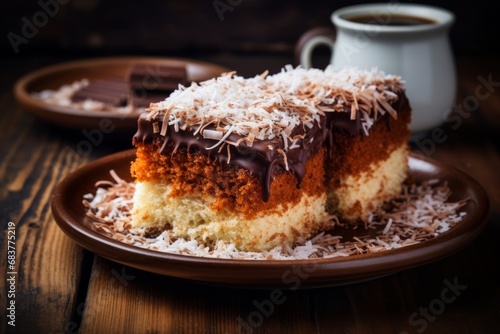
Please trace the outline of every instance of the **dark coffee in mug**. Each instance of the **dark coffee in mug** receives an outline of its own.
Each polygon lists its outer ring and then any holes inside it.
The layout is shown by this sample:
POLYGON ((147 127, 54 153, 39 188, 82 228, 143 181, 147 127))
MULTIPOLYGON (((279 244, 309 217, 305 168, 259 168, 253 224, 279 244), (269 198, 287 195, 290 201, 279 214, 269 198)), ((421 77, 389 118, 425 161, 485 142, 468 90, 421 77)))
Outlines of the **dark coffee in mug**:
POLYGON ((406 15, 398 15, 390 14, 392 15, 370 14, 363 14, 365 15, 354 16, 347 18, 348 21, 359 23, 380 25, 389 26, 411 26, 427 24, 436 24, 437 22, 431 19, 422 17, 406 15))

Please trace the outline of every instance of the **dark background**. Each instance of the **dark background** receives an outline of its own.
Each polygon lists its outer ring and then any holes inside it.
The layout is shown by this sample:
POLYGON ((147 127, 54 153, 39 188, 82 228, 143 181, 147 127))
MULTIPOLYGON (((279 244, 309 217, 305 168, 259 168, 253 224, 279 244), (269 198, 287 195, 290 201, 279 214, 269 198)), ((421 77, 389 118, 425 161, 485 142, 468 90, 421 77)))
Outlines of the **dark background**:
MULTIPOLYGON (((280 64, 293 62, 293 49, 301 34, 311 28, 319 26, 331 26, 330 15, 335 9, 352 4, 365 3, 371 1, 265 0, 160 0, 140 1, 96 0, 11 0, 2 2, 0 6, 2 34, 0 50, 4 66, 15 66, 17 58, 33 57, 35 64, 42 64, 44 59, 74 59, 88 57, 118 55, 130 55, 178 57, 187 57, 205 60, 217 59, 219 63, 231 67, 231 59, 238 58, 244 59, 246 55, 280 56, 280 64), (26 39, 15 48, 9 38, 15 35, 26 39), (26 21, 34 24, 36 31, 26 35, 26 21), (217 3, 227 9, 221 17, 213 5, 217 3)), ((500 37, 500 5, 498 1, 479 0, 463 2, 442 0, 419 2, 447 8, 456 14, 456 21, 450 32, 452 46, 456 56, 486 56, 497 54, 500 37)), ((245 72, 244 65, 236 70, 245 72)), ((327 52, 319 49, 319 56, 327 52)), ((263 68, 270 65, 263 62, 263 68)))
MULTIPOLYGON (((35 54, 63 53, 75 56, 86 54, 143 54, 196 56, 206 52, 271 52, 290 53, 301 34, 309 28, 330 24, 330 15, 332 11, 343 6, 372 1, 264 0, 157 0, 133 1, 104 0, 19 0, 15 1, 2 1, 0 8, 2 15, 2 36, 1 51, 3 57, 27 56, 35 54), (22 36, 23 18, 39 26, 37 34, 26 43, 20 45, 16 54, 7 36, 12 33, 22 36), (42 3, 58 7, 44 19, 42 3), (227 10, 220 16, 214 6, 215 3, 228 5, 227 10)), ((480 0, 463 2, 442 0, 420 2, 447 8, 456 14, 456 22, 451 30, 450 35, 454 49, 459 54, 489 54, 496 51, 499 40, 499 2, 480 0)))

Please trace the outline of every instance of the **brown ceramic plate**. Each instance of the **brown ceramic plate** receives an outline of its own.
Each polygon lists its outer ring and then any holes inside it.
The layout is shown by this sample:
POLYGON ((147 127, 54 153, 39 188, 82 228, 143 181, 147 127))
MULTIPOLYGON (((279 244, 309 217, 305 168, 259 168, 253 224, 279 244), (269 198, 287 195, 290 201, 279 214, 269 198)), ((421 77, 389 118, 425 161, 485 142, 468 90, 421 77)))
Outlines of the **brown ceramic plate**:
POLYGON ((457 169, 432 160, 428 158, 412 154, 409 160, 411 176, 417 181, 436 178, 447 181, 453 193, 450 202, 470 197, 470 202, 461 209, 467 212, 466 218, 450 230, 430 240, 417 244, 393 250, 370 254, 326 259, 294 260, 244 260, 204 258, 164 253, 157 251, 144 249, 113 240, 95 231, 89 226, 82 200, 84 194, 95 193, 95 181, 111 178, 109 172, 112 168, 122 177, 127 180, 130 164, 136 155, 133 149, 105 157, 90 163, 74 171, 56 187, 52 197, 51 208, 56 221, 62 230, 71 238, 83 247, 103 257, 122 264, 159 274, 213 284, 229 286, 270 288, 319 287, 346 284, 367 280, 393 273, 441 259, 463 248, 478 236, 484 226, 488 208, 488 197, 479 184, 470 177, 457 169))
POLYGON ((30 95, 34 93, 47 89, 55 90, 62 86, 84 78, 91 79, 100 79, 112 76, 124 76, 132 64, 145 64, 169 66, 186 66, 188 82, 207 80, 229 70, 214 64, 193 60, 177 58, 145 57, 110 57, 104 58, 88 59, 58 64, 34 71, 20 78, 15 84, 14 93, 17 101, 23 108, 45 121, 62 127, 74 129, 88 129, 99 128, 101 120, 105 118, 111 119, 117 132, 125 132, 134 133, 137 125, 137 114, 121 114, 112 112, 90 111, 49 104, 30 95))

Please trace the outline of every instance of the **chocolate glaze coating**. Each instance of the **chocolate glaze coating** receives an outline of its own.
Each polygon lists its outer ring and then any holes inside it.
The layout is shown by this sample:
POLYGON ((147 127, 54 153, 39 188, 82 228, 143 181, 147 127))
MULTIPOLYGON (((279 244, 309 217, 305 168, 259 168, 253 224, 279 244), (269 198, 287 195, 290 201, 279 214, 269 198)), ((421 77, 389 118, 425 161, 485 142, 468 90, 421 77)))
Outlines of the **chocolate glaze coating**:
MULTIPOLYGON (((250 148, 243 140, 238 146, 228 145, 219 150, 220 146, 209 150, 207 148, 213 146, 218 140, 204 138, 199 133, 193 136, 193 131, 176 131, 170 125, 165 136, 153 132, 152 121, 148 121, 145 113, 138 119, 138 130, 133 138, 134 144, 139 143, 148 144, 154 141, 160 144, 160 154, 169 155, 180 149, 186 149, 192 152, 199 152, 217 160, 222 166, 229 163, 245 169, 260 179, 263 186, 263 199, 266 203, 270 194, 270 184, 272 180, 272 176, 275 171, 288 169, 297 179, 297 188, 300 188, 305 172, 305 165, 310 155, 317 151, 324 142, 327 135, 327 129, 325 125, 326 118, 322 117, 319 124, 315 122, 313 128, 298 127, 293 131, 292 136, 299 135, 304 135, 304 139, 298 141, 296 148, 287 149, 285 162, 285 157, 276 150, 284 148, 283 141, 280 137, 269 140, 255 140, 250 148)), ((232 134, 226 139, 234 143, 241 138, 238 134, 232 134)), ((161 124, 161 120, 156 120, 161 124)))
MULTIPOLYGON (((301 135, 305 137, 297 142, 298 147, 290 148, 286 151, 286 158, 277 151, 284 148, 283 139, 276 137, 270 140, 254 140, 253 145, 249 147, 243 140, 238 146, 230 145, 220 148, 206 149, 216 144, 217 140, 204 138, 198 132, 195 136, 192 129, 175 131, 174 126, 169 126, 165 136, 153 132, 153 123, 158 122, 161 129, 162 116, 158 116, 155 120, 148 121, 146 118, 147 114, 142 114, 138 120, 138 129, 133 138, 134 146, 139 143, 146 144, 156 142, 160 148, 160 154, 169 155, 180 149, 185 149, 191 152, 198 152, 217 160, 223 166, 229 164, 248 170, 251 174, 257 176, 262 181, 263 199, 266 203, 270 194, 270 183, 275 172, 288 169, 297 179, 296 187, 300 189, 305 173, 305 166, 308 159, 314 153, 326 142, 328 147, 328 141, 332 137, 328 135, 333 131, 346 131, 350 136, 364 135, 362 128, 360 111, 354 121, 350 119, 350 112, 327 112, 325 116, 321 116, 319 122, 315 122, 312 128, 301 126, 296 127, 291 136, 301 135)), ((408 101, 402 92, 393 106, 397 110, 408 101)), ((233 133, 226 139, 231 142, 237 142, 241 137, 233 133)), ((387 113, 376 120, 376 123, 390 117, 387 113)))

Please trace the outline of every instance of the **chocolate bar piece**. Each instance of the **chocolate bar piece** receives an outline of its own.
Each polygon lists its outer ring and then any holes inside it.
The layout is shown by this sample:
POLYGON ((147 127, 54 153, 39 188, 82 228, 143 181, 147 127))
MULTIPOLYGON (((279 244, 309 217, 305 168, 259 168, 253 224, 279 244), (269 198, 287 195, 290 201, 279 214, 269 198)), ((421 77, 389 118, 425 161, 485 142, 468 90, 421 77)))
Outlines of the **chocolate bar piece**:
POLYGON ((129 76, 130 86, 135 90, 158 91, 166 91, 170 92, 178 88, 178 84, 187 85, 187 75, 185 66, 167 66, 156 64, 136 64, 132 69, 129 76))
POLYGON ((135 64, 132 68, 129 74, 129 78, 132 96, 131 100, 134 107, 149 107, 150 103, 161 101, 165 99, 171 92, 178 88, 178 84, 187 85, 187 72, 185 66, 168 66, 156 64, 135 64))
POLYGON ((131 103, 133 107, 143 108, 149 107, 150 103, 164 100, 173 91, 178 88, 178 84, 187 85, 187 72, 185 66, 168 66, 156 64, 148 64, 141 63, 131 66, 129 73, 122 77, 116 76, 111 76, 107 78, 95 79, 90 79, 89 84, 76 92, 72 97, 73 102, 81 102, 88 99, 105 103, 117 107, 123 107, 131 103))
POLYGON ((129 93, 129 86, 125 78, 116 76, 103 79, 90 79, 88 85, 79 90, 71 97, 74 102, 81 102, 89 99, 109 104, 116 107, 126 106, 128 101, 129 93))

